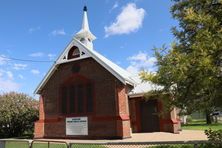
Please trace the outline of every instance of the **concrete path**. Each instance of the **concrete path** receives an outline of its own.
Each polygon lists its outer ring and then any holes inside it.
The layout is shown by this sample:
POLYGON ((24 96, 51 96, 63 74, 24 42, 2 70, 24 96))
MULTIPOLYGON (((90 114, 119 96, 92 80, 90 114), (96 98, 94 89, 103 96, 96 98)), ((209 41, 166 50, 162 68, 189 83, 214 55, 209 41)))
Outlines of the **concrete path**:
MULTIPOLYGON (((184 130, 179 133, 181 134, 175 134, 162 132, 146 133, 136 133, 132 134, 132 138, 125 139, 121 140, 77 140, 59 139, 55 139, 53 140, 60 141, 65 141, 69 143, 107 143, 114 142, 112 143, 119 142, 155 142, 174 141, 188 141, 203 140, 207 140, 207 136, 204 133, 204 131, 192 130, 184 130)), ((43 139, 46 140, 50 140, 48 139, 43 139)), ((51 138, 50 141, 52 140, 51 138)))

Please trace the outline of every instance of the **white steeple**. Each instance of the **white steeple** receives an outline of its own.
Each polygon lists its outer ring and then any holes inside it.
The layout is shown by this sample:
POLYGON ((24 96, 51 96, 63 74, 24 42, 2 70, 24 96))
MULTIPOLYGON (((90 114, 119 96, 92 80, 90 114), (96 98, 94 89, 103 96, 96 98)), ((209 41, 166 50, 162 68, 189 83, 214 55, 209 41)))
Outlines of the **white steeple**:
POLYGON ((93 49, 93 45, 92 41, 96 39, 96 38, 91 32, 89 28, 87 13, 87 8, 88 7, 84 6, 83 11, 84 12, 82 26, 81 30, 77 33, 76 32, 75 38, 82 42, 82 43, 90 49, 93 49))

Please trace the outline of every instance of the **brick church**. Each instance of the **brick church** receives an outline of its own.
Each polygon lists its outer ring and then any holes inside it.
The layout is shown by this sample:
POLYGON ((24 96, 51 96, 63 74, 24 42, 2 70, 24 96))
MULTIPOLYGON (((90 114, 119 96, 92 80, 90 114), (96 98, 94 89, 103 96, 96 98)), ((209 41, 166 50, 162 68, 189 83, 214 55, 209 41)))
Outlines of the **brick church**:
POLYGON ((177 133, 180 127, 180 123, 175 109, 167 113, 163 116, 158 116, 164 107, 160 100, 156 99, 148 100, 144 98, 145 92, 154 89, 150 83, 142 83, 139 79, 134 77, 125 70, 103 56, 93 48, 93 41, 97 38, 90 32, 87 15, 87 8, 84 6, 82 27, 80 31, 75 35, 43 79, 35 90, 35 93, 40 95, 39 116, 39 120, 35 124, 35 130, 34 134, 35 138, 56 138, 85 139, 126 138, 131 138, 131 133, 148 132, 168 132, 177 133))

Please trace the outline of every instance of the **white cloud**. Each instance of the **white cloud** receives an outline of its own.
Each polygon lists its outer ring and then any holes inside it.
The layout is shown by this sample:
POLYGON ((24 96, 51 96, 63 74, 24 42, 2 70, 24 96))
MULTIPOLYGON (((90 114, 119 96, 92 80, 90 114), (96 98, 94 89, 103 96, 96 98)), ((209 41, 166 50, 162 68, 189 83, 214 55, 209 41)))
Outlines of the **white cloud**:
POLYGON ((54 59, 56 55, 54 54, 49 54, 47 55, 50 60, 54 60, 54 59))
POLYGON ((36 75, 40 74, 40 71, 36 69, 32 69, 31 72, 32 74, 36 75))
POLYGON ((18 90, 20 87, 21 86, 17 83, 11 80, 5 80, 1 78, 0 79, 0 84, 1 88, 0 86, 0 92, 5 92, 14 91, 18 91, 18 90))
POLYGON ((24 70, 27 66, 27 64, 17 64, 15 63, 13 67, 13 69, 18 70, 24 70))
POLYGON ((116 1, 110 10, 109 13, 111 13, 111 11, 117 8, 118 6, 119 8, 119 4, 118 1, 116 1))
POLYGON ((24 79, 24 76, 20 74, 17 76, 21 79, 24 79))
POLYGON ((10 60, 5 57, 7 56, 1 55, 0 56, 0 65, 5 65, 7 62, 8 61, 10 60))
POLYGON ((137 8, 136 4, 134 3, 129 3, 124 7, 123 8, 121 12, 117 17, 115 21, 109 27, 105 26, 105 31, 106 35, 105 36, 107 37, 111 35, 129 34, 129 33, 137 31, 138 29, 142 27, 142 25, 146 11, 142 8, 137 8))
POLYGON ((59 36, 57 35, 63 36, 61 35, 66 35, 66 31, 65 33, 64 29, 57 29, 59 30, 54 30, 50 33, 54 36, 59 36))
POLYGON ((28 32, 29 30, 29 33, 32 33, 41 29, 41 27, 39 26, 37 27, 33 27, 29 28, 28 32))
POLYGON ((0 79, 3 75, 3 72, 1 70, 0 73, 0 79))
POLYGON ((117 8, 119 6, 118 1, 116 1, 112 8, 113 9, 117 8))
POLYGON ((13 81, 13 76, 12 72, 8 71, 4 71, 3 69, 0 69, 0 93, 12 91, 17 91, 19 89, 20 85, 17 83, 13 81))
POLYGON ((139 53, 128 58, 129 62, 130 60, 130 64, 127 68, 127 72, 128 71, 131 73, 136 75, 137 74, 142 70, 147 70, 151 72, 155 72, 156 68, 155 67, 156 60, 157 61, 155 57, 149 57, 147 53, 143 52, 140 51, 139 53))
POLYGON ((13 73, 10 71, 6 71, 6 73, 8 77, 10 80, 13 79, 13 73))
POLYGON ((135 61, 145 61, 147 58, 147 54, 143 52, 140 51, 139 53, 128 58, 128 60, 135 61))
POLYGON ((4 79, 8 79, 12 80, 14 77, 12 72, 11 71, 3 70, 5 69, 0 69, 0 78, 4 79))
POLYGON ((35 57, 43 57, 44 55, 44 53, 42 52, 36 52, 31 54, 28 56, 35 57))

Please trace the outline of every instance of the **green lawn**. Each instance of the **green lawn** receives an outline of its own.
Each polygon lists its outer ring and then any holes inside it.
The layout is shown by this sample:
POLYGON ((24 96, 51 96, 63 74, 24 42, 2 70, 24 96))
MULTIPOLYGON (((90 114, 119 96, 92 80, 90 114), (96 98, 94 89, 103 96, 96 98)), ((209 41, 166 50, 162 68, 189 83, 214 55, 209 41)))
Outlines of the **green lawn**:
POLYGON ((82 145, 78 144, 74 144, 74 146, 73 144, 71 148, 107 148, 107 147, 100 145, 95 145, 81 144, 82 145))
POLYGON ((217 130, 222 129, 222 123, 214 123, 210 125, 207 125, 205 120, 194 120, 190 122, 186 125, 182 125, 182 129, 189 130, 205 130, 211 128, 213 130, 217 130))
POLYGON ((5 148, 29 148, 29 143, 28 142, 20 141, 22 142, 16 141, 17 142, 13 141, 7 141, 5 144, 5 148))
MULTIPOLYGON (((6 148, 29 148, 29 147, 28 143, 24 142, 12 141, 10 142, 6 142, 6 148)), ((107 147, 100 145, 81 144, 74 144, 70 147, 73 148, 107 148, 107 147)), ((187 144, 183 145, 171 145, 155 146, 150 146, 153 148, 193 148, 193 145, 190 145, 187 144)), ((46 143, 34 143, 32 148, 48 148, 48 144, 46 143)), ((53 143, 51 143, 50 146, 50 148, 67 148, 65 144, 53 143)), ((116 147, 122 147, 117 145, 116 147)))
MULTIPOLYGON (((20 141, 22 142, 16 141, 7 141, 5 147, 6 148, 29 148, 29 144, 26 142, 20 141)), ((107 148, 104 146, 100 145, 96 145, 82 144, 73 144, 71 148, 107 148)), ((48 148, 48 144, 47 143, 43 143, 35 142, 32 147, 33 148, 48 148)), ((55 143, 51 143, 50 146, 50 148, 67 148, 65 144, 55 143)))
MULTIPOLYGON (((70 147, 73 148, 107 148, 104 146, 100 145, 96 145, 82 144, 74 144, 70 147)), ((56 143, 58 144, 50 144, 50 148, 67 148, 65 144, 60 144, 56 143)), ((43 145, 43 143, 39 144, 41 143, 37 143, 33 145, 33 148, 48 148, 47 144, 44 143, 43 145)))
MULTIPOLYGON (((33 147, 31 148, 48 148, 48 144, 46 143, 37 143, 33 144, 33 147)), ((55 143, 57 144, 53 143, 51 145, 50 143, 50 148, 66 148, 68 147, 64 144, 63 144, 55 143)))
POLYGON ((148 148, 192 148, 195 146, 191 145, 164 145, 162 146, 153 146, 148 148))
MULTIPOLYGON (((29 144, 27 142, 11 141, 7 141, 6 143, 6 147, 4 148, 29 148, 29 144)), ((147 147, 155 148, 193 148, 193 145, 191 144, 183 144, 173 145, 169 145, 165 144, 167 145, 151 146, 146 147, 149 148, 147 147)), ((86 144, 74 144, 70 147, 73 148, 106 148, 110 146, 105 147, 107 146, 98 145, 94 144, 96 145, 86 144)), ((48 144, 44 142, 44 143, 35 142, 32 148, 48 148, 48 144)), ((50 148, 67 148, 65 144, 57 143, 51 143, 50 146, 50 148)), ((121 147, 121 145, 116 145, 113 147, 121 147)), ((209 147, 205 147, 203 148, 207 148, 209 147)))

